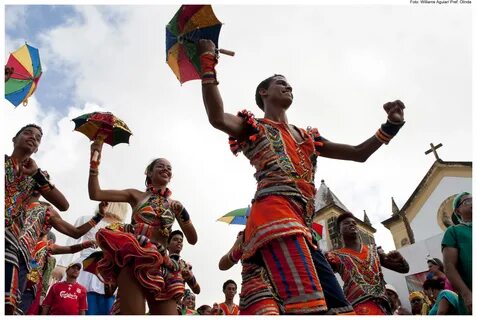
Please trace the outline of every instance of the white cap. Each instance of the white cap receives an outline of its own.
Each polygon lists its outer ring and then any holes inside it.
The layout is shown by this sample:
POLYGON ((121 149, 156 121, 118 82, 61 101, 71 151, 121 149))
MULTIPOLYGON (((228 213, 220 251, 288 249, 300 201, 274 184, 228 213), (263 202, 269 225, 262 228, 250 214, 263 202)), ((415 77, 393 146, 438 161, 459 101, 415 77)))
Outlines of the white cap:
POLYGON ((71 263, 67 266, 66 271, 70 268, 74 266, 78 266, 81 271, 82 267, 82 264, 79 262, 74 262, 72 263, 71 263))
POLYGON ((395 287, 390 284, 386 284, 385 287, 386 290, 388 290, 392 291, 397 294, 398 294, 397 289, 396 291, 395 287))

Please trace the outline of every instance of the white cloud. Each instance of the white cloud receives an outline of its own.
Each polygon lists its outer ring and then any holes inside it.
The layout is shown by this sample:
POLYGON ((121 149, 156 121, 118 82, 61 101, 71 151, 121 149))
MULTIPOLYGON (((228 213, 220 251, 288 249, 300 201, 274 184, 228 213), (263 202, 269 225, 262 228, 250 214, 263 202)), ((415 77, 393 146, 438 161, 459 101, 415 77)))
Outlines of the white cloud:
POLYGON ((8 32, 8 30, 13 30, 24 27, 26 19, 28 6, 20 5, 9 5, 5 6, 5 28, 8 32))
MULTIPOLYGON (((217 70, 226 110, 233 113, 245 107, 262 116, 253 102, 255 87, 263 78, 275 73, 285 74, 294 88, 295 100, 289 112, 289 121, 302 127, 317 126, 325 137, 336 142, 358 144, 371 136, 386 118, 381 104, 398 98, 405 102, 407 123, 394 141, 383 147, 364 164, 319 158, 316 181, 323 179, 348 208, 361 217, 365 209, 377 231, 376 239, 387 251, 393 248, 392 237, 379 223, 391 215, 391 195, 402 206, 434 161, 431 155, 423 155, 430 142, 443 143, 441 158, 451 161, 469 161, 472 152, 457 142, 469 138, 472 120, 464 115, 471 113, 471 40, 470 36, 471 16, 465 9, 440 10, 430 7, 419 11, 407 6, 394 7, 300 6, 217 6, 213 9, 224 24, 219 42, 221 47, 236 51, 236 57, 221 56, 217 70)), ((214 271, 220 257, 229 249, 241 228, 214 221, 225 212, 247 205, 253 196, 255 185, 252 168, 243 156, 234 158, 228 149, 227 138, 208 124, 202 103, 200 82, 194 81, 180 86, 165 60, 164 28, 179 6, 132 6, 113 9, 121 18, 115 19, 108 7, 78 7, 82 20, 73 20, 41 35, 42 60, 48 68, 68 68, 68 81, 75 81, 74 106, 65 106, 64 115, 46 114, 34 97, 27 108, 7 106, 0 111, 4 124, 3 142, 9 154, 11 136, 26 122, 39 122, 47 131, 37 158, 39 164, 50 172, 56 184, 70 200, 71 208, 64 216, 70 222, 93 211, 95 204, 89 201, 86 188, 90 144, 83 135, 73 131, 72 117, 96 110, 109 110, 124 120, 133 132, 129 145, 105 146, 100 171, 100 183, 103 188, 143 188, 144 168, 155 157, 166 157, 172 161, 174 176, 171 185, 173 196, 185 204, 199 233, 199 242, 195 247, 185 246, 183 257, 192 263, 203 292, 197 298, 197 305, 222 301, 221 284, 230 277, 240 282, 240 268, 236 267, 226 272, 214 271)), ((55 90, 42 86, 37 90, 55 90)))

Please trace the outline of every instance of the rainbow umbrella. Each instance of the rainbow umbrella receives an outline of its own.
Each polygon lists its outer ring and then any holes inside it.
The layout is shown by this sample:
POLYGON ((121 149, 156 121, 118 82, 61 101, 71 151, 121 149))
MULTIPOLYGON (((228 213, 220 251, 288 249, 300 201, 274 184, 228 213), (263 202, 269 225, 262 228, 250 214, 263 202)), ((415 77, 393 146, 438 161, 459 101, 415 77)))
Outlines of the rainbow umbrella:
MULTIPOLYGON (((78 117, 72 120, 75 124, 74 130, 78 131, 86 135, 91 141, 98 140, 102 143, 104 142, 112 146, 121 143, 129 143, 129 137, 133 134, 123 120, 116 117, 111 112, 93 112, 78 117)), ((98 154, 96 150, 92 159, 96 161, 98 154)))
MULTIPOLYGON (((166 27, 166 48, 167 62, 181 84, 189 80, 200 79, 200 63, 196 45, 199 39, 208 39, 214 42, 217 48, 219 35, 222 24, 215 15, 210 5, 182 5, 171 20, 166 27)), ((235 55, 230 51, 221 49, 219 52, 230 55, 235 55)))
POLYGON ((315 232, 316 240, 318 241, 322 239, 323 231, 323 225, 319 224, 320 223, 313 222, 312 224, 312 228, 315 232))
POLYGON ((83 261, 82 260, 83 270, 94 274, 97 275, 97 270, 96 270, 98 262, 102 259, 104 255, 102 251, 96 251, 90 255, 85 259, 83 261))
POLYGON ((71 120, 76 124, 74 130, 78 131, 86 135, 91 141, 99 139, 112 146, 121 143, 129 143, 129 138, 132 134, 126 123, 109 112, 94 112, 92 113, 85 114, 71 120))
POLYGON ((247 217, 248 217, 250 213, 250 205, 249 207, 237 209, 230 212, 217 219, 217 221, 221 221, 230 224, 246 225, 247 217))
POLYGON ((33 94, 37 87, 42 71, 38 49, 35 48, 25 43, 24 45, 10 55, 6 65, 14 70, 10 78, 5 84, 5 98, 15 106, 18 106, 21 102, 25 107, 28 102, 28 98, 33 94))

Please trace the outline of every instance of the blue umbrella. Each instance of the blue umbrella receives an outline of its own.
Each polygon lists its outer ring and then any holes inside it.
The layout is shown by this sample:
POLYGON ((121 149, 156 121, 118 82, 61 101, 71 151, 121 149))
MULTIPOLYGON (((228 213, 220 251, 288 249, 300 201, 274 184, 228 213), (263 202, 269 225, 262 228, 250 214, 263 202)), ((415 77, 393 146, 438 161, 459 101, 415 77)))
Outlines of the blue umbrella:
POLYGON ((247 206, 249 207, 237 209, 230 212, 217 219, 217 221, 221 221, 229 224, 246 225, 247 219, 250 213, 250 206, 247 206))

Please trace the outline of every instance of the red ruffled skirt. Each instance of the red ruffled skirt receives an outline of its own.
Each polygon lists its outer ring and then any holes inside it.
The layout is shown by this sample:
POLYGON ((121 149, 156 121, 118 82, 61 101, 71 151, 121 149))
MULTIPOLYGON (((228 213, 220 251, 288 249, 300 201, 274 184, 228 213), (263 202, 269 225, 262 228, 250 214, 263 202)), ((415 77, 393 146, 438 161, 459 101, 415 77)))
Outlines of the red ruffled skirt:
POLYGON ((96 239, 98 246, 103 250, 103 258, 97 263, 97 271, 105 283, 117 285, 117 278, 121 269, 128 266, 132 268, 134 276, 148 294, 152 294, 155 299, 160 301, 181 299, 184 293, 184 282, 180 270, 172 270, 165 265, 165 260, 170 258, 161 255, 155 245, 149 241, 142 247, 134 234, 121 231, 102 228, 96 234, 96 239))

